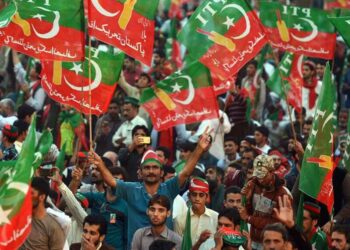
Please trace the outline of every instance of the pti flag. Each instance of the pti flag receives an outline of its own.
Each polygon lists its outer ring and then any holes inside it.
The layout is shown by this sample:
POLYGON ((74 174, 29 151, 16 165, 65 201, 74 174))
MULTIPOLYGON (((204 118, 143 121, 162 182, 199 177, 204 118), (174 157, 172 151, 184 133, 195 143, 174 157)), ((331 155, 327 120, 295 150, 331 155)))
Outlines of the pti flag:
POLYGON ((350 0, 325 0, 324 5, 325 10, 331 10, 335 8, 350 8, 350 0))
POLYGON ((130 56, 149 66, 151 65, 153 52, 154 36, 155 23, 154 19, 157 11, 159 0, 116 0, 90 0, 88 7, 88 22, 89 34, 106 43, 117 47, 130 56))
POLYGON ((329 19, 339 33, 343 38, 347 45, 350 47, 350 16, 346 16, 342 17, 329 17, 329 19))
POLYGON ((35 119, 35 115, 34 118, 26 138, 23 145, 17 161, 13 161, 1 162, 0 171, 0 249, 5 250, 9 250, 18 249, 23 243, 29 234, 31 229, 32 215, 32 207, 31 192, 29 184, 35 170, 31 168, 34 160, 34 155, 36 136, 35 127, 36 129, 35 119))
POLYGON ((225 80, 223 80, 216 76, 212 75, 212 80, 214 92, 216 96, 221 95, 232 89, 235 84, 237 77, 237 75, 232 76, 229 78, 225 80))
POLYGON ((305 8, 294 6, 288 6, 275 2, 268 3, 263 1, 261 4, 260 18, 265 27, 265 30, 272 46, 279 49, 289 51, 298 54, 303 54, 306 56, 327 59, 333 59, 335 49, 336 39, 335 29, 328 19, 325 11, 318 9, 305 8))
POLYGON ((300 180, 299 189, 304 193, 326 205, 330 214, 331 214, 334 201, 333 192, 332 176, 335 165, 333 158, 335 124, 336 118, 334 106, 336 105, 336 89, 333 83, 329 64, 327 64, 323 80, 322 88, 318 100, 311 133, 305 151, 300 176, 300 180))
POLYGON ((209 71, 205 66, 198 62, 197 62, 190 65, 186 68, 171 75, 165 79, 157 83, 154 87, 145 89, 143 92, 140 100, 143 106, 150 115, 154 128, 159 131, 181 124, 195 123, 207 119, 218 118, 218 107, 212 85, 209 71))
POLYGON ((173 63, 175 63, 177 68, 181 68, 182 66, 181 47, 180 43, 177 40, 177 36, 178 26, 180 26, 180 24, 178 20, 173 18, 170 22, 170 33, 168 39, 167 37, 166 46, 166 54, 167 58, 172 60, 173 63))
POLYGON ((16 2, 17 7, 17 11, 13 17, 9 25, 5 28, 0 29, 0 44, 8 46, 20 52, 39 59, 44 60, 71 61, 79 61, 84 59, 84 27, 83 4, 81 0, 62 0, 58 1, 48 0, 23 0, 16 2))
MULTIPOLYGON (((92 52, 91 63, 91 79, 89 79, 89 61, 87 57, 84 62, 64 62, 59 66, 63 68, 57 72, 55 62, 45 61, 42 62, 42 78, 41 82, 42 86, 50 98, 60 103, 67 104, 88 115, 91 109, 92 114, 100 115, 107 110, 110 100, 112 97, 122 68, 124 57, 124 53, 112 54, 91 48, 92 52), (92 94, 91 107, 89 103, 89 92, 91 90, 92 94), (91 86, 88 85, 91 80, 91 86)), ((86 53, 88 53, 88 46, 86 49, 86 53)))
POLYGON ((303 55, 299 55, 287 52, 282 59, 278 67, 266 83, 270 90, 274 92, 282 98, 286 98, 288 103, 292 106, 299 112, 301 112, 302 106, 302 88, 303 80, 302 71, 303 59, 303 55), (283 84, 284 84, 286 92, 284 95, 283 84))
POLYGON ((193 59, 198 60, 208 67, 212 73, 219 76, 225 80, 236 73, 263 48, 267 40, 261 24, 255 13, 246 2, 245 0, 237 0, 217 1, 207 0, 200 5, 191 17, 187 24, 178 35, 179 40, 187 47, 189 54, 193 59))

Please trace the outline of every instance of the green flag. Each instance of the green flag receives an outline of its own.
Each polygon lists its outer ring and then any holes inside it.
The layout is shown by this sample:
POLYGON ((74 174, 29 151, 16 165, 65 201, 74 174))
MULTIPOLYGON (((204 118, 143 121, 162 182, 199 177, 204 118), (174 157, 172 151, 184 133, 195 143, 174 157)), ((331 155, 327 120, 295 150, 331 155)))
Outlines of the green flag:
POLYGON ((1 9, 0 14, 0 28, 2 28, 7 27, 15 13, 16 13, 17 9, 16 5, 13 1, 9 1, 9 2, 7 5, 5 2, 5 7, 1 9))
POLYGON ((332 81, 329 64, 327 64, 324 75, 322 88, 318 99, 311 133, 305 151, 300 176, 300 182, 299 189, 307 195, 312 197, 327 206, 329 213, 331 213, 334 201, 332 179, 332 174, 334 169, 333 152, 333 139, 335 120, 335 116, 334 107, 336 98, 335 95, 336 91, 335 86, 332 81))
POLYGON ((335 27, 336 29, 343 38, 347 45, 348 46, 350 47, 350 16, 345 16, 347 17, 330 17, 328 18, 335 27))
POLYGON ((191 206, 189 206, 188 209, 186 217, 186 221, 183 238, 182 241, 181 250, 191 250, 192 248, 191 228, 191 206))
POLYGON ((51 133, 49 130, 45 130, 42 134, 36 146, 35 151, 35 159, 33 163, 33 169, 36 170, 40 165, 43 161, 44 156, 48 153, 53 142, 53 138, 51 133))
POLYGON ((347 129, 346 146, 345 152, 344 152, 342 161, 342 165, 350 172, 350 119, 348 119, 347 129))
POLYGON ((23 243, 30 232, 31 228, 32 205, 31 202, 31 193, 29 184, 35 170, 31 167, 34 160, 34 155, 36 136, 35 127, 36 129, 35 116, 33 116, 32 123, 27 136, 23 144, 22 149, 16 162, 4 162, 9 165, 6 167, 1 167, 0 174, 0 249, 4 249, 8 250, 17 249, 23 243))
POLYGON ((65 142, 62 147, 58 156, 55 163, 55 166, 59 169, 60 173, 62 173, 64 169, 65 166, 64 165, 65 157, 66 153, 65 155, 66 147, 66 142, 65 142))

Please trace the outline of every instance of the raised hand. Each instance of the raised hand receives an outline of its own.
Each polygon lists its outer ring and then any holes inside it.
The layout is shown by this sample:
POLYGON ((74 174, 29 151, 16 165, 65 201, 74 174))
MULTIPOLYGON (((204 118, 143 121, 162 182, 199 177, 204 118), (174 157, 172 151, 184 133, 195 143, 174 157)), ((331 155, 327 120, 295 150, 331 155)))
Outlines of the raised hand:
POLYGON ((293 216, 293 210, 290 199, 288 196, 289 195, 283 195, 283 197, 278 197, 278 199, 279 209, 275 208, 274 209, 275 214, 277 219, 289 228, 292 228, 295 224, 293 216))

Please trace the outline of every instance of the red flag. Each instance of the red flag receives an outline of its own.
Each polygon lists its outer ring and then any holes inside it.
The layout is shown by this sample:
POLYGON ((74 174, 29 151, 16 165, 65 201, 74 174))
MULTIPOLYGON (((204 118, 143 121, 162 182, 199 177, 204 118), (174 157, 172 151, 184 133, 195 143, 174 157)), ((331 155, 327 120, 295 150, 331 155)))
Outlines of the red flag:
POLYGON ((117 0, 91 0, 88 7, 89 13, 89 21, 88 26, 89 34, 104 42, 117 47, 132 57, 149 66, 151 65, 153 52, 154 36, 154 19, 157 9, 159 0, 117 0))

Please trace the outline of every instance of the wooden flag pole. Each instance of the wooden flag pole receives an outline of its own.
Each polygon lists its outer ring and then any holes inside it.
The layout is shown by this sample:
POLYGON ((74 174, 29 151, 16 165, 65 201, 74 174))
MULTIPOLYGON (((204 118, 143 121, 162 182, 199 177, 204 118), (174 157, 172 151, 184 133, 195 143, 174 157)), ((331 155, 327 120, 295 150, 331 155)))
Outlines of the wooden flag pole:
MULTIPOLYGON (((279 60, 273 48, 269 42, 269 44, 272 49, 272 54, 277 68, 279 75, 281 79, 282 86, 282 90, 285 97, 287 98, 286 91, 286 87, 283 78, 283 76, 278 66, 279 66, 279 60)), ((290 106, 287 100, 287 108, 288 114, 291 124, 292 132, 295 143, 297 140, 295 129, 292 119, 290 106)))
POLYGON ((91 48, 92 44, 91 42, 91 38, 89 35, 89 43, 88 58, 88 62, 89 86, 89 135, 90 147, 90 151, 94 150, 93 149, 93 145, 92 130, 92 112, 91 108, 92 100, 91 80, 91 48))

